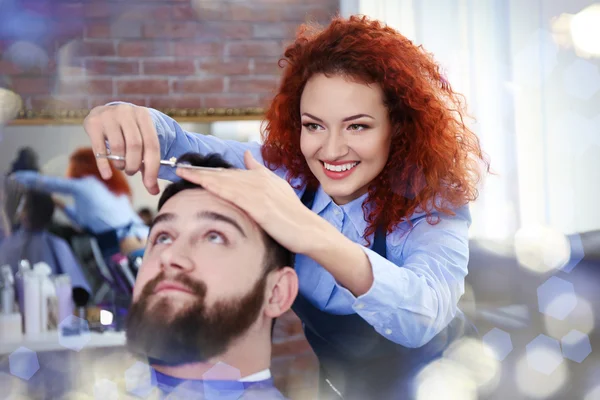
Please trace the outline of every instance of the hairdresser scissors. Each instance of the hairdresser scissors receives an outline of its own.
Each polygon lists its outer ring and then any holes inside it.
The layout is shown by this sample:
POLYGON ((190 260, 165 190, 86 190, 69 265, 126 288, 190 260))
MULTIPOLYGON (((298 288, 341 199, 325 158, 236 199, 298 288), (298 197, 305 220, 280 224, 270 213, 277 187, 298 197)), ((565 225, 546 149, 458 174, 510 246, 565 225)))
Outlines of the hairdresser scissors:
MULTIPOLYGON (((181 168, 186 169, 201 170, 218 171, 224 168, 217 168, 197 166, 184 162, 178 162, 176 158, 172 157, 171 159, 167 160, 160 160, 160 164, 174 168, 181 168)), ((125 157, 116 155, 96 153, 95 156, 97 158, 102 158, 115 161, 125 161, 125 157)))

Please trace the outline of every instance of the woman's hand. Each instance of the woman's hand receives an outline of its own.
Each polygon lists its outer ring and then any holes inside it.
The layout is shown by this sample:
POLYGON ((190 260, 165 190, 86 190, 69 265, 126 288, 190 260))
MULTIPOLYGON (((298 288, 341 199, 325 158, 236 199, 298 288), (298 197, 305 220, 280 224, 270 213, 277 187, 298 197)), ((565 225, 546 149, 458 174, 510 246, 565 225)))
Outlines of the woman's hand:
POLYGON ((177 175, 186 180, 199 185, 221 198, 234 204, 245 212, 276 241, 294 253, 306 254, 314 240, 313 232, 322 224, 329 224, 303 205, 288 182, 277 176, 254 158, 249 151, 245 152, 244 159, 247 170, 229 169, 214 171, 183 169, 177 169, 177 175))
MULTIPOLYGON (((158 194, 159 190, 157 178, 160 164, 160 147, 157 133, 148 108, 125 104, 100 106, 93 109, 84 121, 84 128, 90 139, 94 153, 107 154, 107 141, 112 155, 125 156, 125 162, 114 162, 115 167, 125 170, 127 174, 132 175, 140 171, 142 172, 143 180, 145 186, 151 194, 158 194)), ((101 174, 104 179, 109 179, 112 173, 107 159, 97 158, 97 165, 101 174)))

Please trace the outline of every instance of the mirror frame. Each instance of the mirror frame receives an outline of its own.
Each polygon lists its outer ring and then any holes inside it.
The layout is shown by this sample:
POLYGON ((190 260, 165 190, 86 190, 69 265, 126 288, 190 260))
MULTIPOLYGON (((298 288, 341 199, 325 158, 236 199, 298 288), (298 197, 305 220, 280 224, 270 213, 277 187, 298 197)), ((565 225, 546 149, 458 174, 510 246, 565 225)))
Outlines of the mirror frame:
MULTIPOLYGON (((262 120, 264 117, 265 108, 217 108, 183 109, 170 108, 158 110, 180 122, 187 122, 206 123, 219 121, 262 120)), ((90 111, 86 109, 58 109, 56 110, 21 110, 16 118, 9 122, 8 125, 15 126, 40 125, 76 125, 81 124, 90 111)))

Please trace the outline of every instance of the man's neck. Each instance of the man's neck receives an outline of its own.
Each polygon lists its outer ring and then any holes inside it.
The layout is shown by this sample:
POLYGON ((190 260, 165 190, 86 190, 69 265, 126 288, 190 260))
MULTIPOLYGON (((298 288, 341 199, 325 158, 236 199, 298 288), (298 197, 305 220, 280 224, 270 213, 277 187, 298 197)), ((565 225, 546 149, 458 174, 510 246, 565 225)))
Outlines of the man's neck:
POLYGON ((256 334, 249 333, 231 344, 226 352, 206 362, 191 363, 178 366, 152 365, 155 370, 159 372, 172 377, 181 379, 208 380, 238 380, 269 368, 271 355, 271 342, 270 337, 263 339, 258 339, 256 334), (226 365, 216 365, 221 363, 226 365))

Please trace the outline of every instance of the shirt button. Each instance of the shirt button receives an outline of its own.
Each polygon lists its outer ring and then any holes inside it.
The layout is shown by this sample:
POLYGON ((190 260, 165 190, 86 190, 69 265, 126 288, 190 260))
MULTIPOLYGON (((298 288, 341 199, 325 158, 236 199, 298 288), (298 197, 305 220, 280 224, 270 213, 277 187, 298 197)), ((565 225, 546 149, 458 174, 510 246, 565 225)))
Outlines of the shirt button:
POLYGON ((360 303, 356 305, 356 309, 363 309, 365 307, 363 303, 360 303))
POLYGON ((386 335, 390 335, 392 334, 392 330, 390 329, 386 329, 385 332, 386 335))
POLYGON ((341 213, 341 211, 337 208, 335 209, 334 210, 334 214, 339 216, 341 213))

